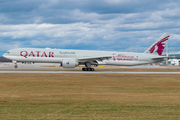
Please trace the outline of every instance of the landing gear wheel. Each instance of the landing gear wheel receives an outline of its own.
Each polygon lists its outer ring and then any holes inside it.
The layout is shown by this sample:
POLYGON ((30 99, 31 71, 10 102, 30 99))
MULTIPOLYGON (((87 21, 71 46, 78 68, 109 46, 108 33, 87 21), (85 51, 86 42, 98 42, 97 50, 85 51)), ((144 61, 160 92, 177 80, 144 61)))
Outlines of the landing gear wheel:
POLYGON ((94 68, 82 68, 82 71, 94 71, 94 68))
POLYGON ((15 64, 14 68, 18 68, 17 64, 16 66, 15 64))
POLYGON ((87 71, 88 68, 82 68, 82 71, 87 71))

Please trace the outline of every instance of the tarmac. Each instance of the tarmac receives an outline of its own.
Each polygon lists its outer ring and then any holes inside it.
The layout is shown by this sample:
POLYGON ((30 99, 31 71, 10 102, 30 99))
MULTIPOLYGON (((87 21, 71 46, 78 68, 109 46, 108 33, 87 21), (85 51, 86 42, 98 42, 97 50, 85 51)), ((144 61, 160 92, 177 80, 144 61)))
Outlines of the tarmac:
MULTIPOLYGON (((122 74, 180 74, 180 71, 147 71, 107 71, 109 70, 103 71, 98 71, 95 67, 95 71, 81 71, 81 69, 79 68, 74 68, 78 70, 74 70, 70 69, 69 70, 65 70, 63 71, 63 68, 58 66, 60 65, 59 64, 49 63, 37 63, 33 64, 28 63, 26 64, 18 63, 18 67, 16 70, 14 67, 14 63, 0 63, 0 73, 105 73, 122 74), (58 69, 62 69, 62 70, 56 70, 58 69), (51 69, 52 70, 49 70, 47 69, 51 69), (45 69, 46 69, 46 70, 42 70, 45 69), (32 69, 34 70, 31 70, 32 69)), ((122 68, 146 68, 148 69, 151 68, 165 68, 165 66, 151 66, 147 65, 145 66, 141 66, 125 67, 122 68)), ((116 68, 120 66, 118 66, 107 66, 104 68, 116 68)), ((103 69, 102 67, 101 69, 103 69)))
MULTIPOLYGON (((18 65, 18 69, 65 69, 61 67, 60 66, 59 68, 60 64, 56 63, 33 63, 35 64, 31 63, 25 63, 27 64, 21 63, 16 64, 18 65)), ((143 65, 145 66, 130 66, 132 67, 125 66, 121 66, 121 68, 166 68, 163 66, 158 66, 152 65, 154 66, 147 65, 143 65)), ((0 70, 3 69, 14 69, 14 63, 10 62, 8 63, 0 63, 0 70)), ((105 66, 106 69, 107 68, 118 68, 116 67, 120 68, 120 66, 105 66)), ((104 66, 99 66, 99 68, 103 68, 104 66)), ((79 67, 75 68, 76 69, 79 67)))

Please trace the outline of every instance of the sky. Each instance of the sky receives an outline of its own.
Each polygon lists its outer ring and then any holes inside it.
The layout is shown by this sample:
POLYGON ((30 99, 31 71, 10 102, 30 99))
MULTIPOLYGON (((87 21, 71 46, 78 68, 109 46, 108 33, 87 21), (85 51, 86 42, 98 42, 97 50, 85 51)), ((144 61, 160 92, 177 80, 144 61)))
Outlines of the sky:
POLYGON ((0 57, 8 50, 16 48, 45 48, 68 49, 114 51, 124 51, 143 52, 150 46, 165 32, 171 33, 171 35, 168 43, 169 51, 180 51, 180 0, 0 0, 0 57))

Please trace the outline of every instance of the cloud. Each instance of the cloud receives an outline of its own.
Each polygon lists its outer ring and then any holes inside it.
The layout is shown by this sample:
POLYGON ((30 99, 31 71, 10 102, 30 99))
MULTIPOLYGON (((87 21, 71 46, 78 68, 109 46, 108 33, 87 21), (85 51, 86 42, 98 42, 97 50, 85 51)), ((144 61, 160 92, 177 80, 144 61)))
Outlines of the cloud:
POLYGON ((32 1, 24 0, 19 0, 17 1, 11 0, 7 1, 1 2, 0 7, 1 15, 3 15, 6 19, 5 21, 1 21, 2 24, 32 24, 36 23, 40 24, 42 23, 61 24, 65 24, 77 22, 91 22, 92 18, 96 19, 100 16, 110 14, 123 14, 140 13, 149 12, 162 11, 168 9, 172 11, 172 6, 174 10, 174 8, 178 8, 178 3, 169 0, 163 1, 150 0, 152 1, 144 0, 145 1, 134 0, 111 0, 113 1, 105 0, 72 0, 30 0, 32 1))
POLYGON ((160 1, 154 0, 146 0, 142 1, 136 0, 75 0, 27 0, 20 0, 16 1, 12 0, 2 0, 0 3, 0 39, 1 47, 2 52, 10 48, 19 47, 43 47, 81 49, 114 50, 118 51, 119 50, 148 47, 165 32, 169 32, 172 33, 169 45, 173 46, 178 44, 180 40, 179 36, 180 18, 180 14, 179 1, 171 0, 160 1))

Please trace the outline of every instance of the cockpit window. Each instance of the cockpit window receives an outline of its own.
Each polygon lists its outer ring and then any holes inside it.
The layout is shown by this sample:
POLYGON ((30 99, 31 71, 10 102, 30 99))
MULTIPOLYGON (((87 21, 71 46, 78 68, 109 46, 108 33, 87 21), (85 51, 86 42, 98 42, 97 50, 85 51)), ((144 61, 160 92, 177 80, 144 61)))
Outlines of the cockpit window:
POLYGON ((11 52, 8 51, 7 53, 9 54, 11 52))

